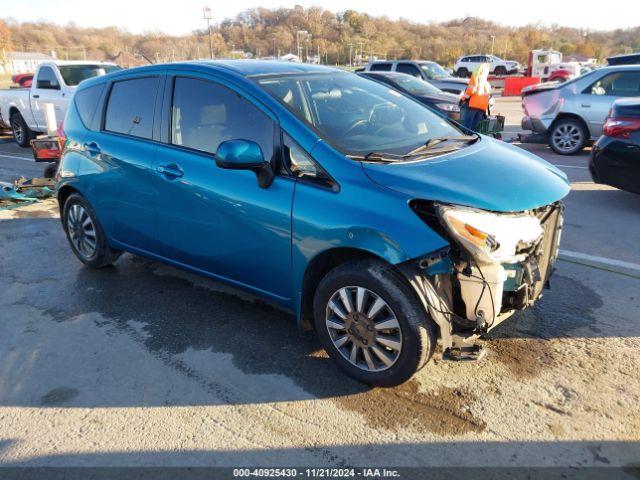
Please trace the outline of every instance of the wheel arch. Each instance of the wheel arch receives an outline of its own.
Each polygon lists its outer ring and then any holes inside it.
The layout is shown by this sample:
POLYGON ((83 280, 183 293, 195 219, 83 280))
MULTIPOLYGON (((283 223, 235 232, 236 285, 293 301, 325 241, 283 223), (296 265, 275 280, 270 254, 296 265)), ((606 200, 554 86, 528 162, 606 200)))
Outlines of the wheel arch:
POLYGON ((374 253, 365 249, 350 247, 336 247, 324 251, 315 256, 307 265, 303 278, 301 290, 299 296, 297 312, 297 320, 299 329, 303 331, 313 330, 313 301, 315 292, 318 285, 324 276, 330 271, 336 267, 347 262, 352 261, 366 259, 375 259, 390 265, 385 259, 374 253))
POLYGON ((68 184, 64 184, 58 188, 57 193, 57 197, 61 220, 62 220, 63 214, 64 204, 69 196, 75 193, 82 195, 82 194, 75 186, 68 184))
POLYGON ((581 123, 587 134, 590 138, 591 133, 588 125, 586 121, 579 115, 575 113, 561 112, 556 117, 552 123, 549 128, 549 134, 554 129, 558 122, 562 120, 566 120, 568 119, 575 120, 581 123))

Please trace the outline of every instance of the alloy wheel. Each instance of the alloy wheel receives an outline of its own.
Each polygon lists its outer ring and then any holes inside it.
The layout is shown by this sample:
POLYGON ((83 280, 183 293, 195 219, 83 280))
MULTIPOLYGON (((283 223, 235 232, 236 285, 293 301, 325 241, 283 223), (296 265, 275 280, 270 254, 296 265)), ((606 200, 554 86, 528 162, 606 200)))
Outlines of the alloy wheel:
POLYGON ((17 143, 21 144, 23 142, 25 133, 22 125, 20 121, 16 119, 12 122, 12 127, 14 136, 17 142, 17 143))
POLYGON ((331 296, 326 309, 325 322, 332 342, 341 355, 353 365, 365 371, 377 372, 388 369, 395 364, 399 357, 402 349, 402 335, 398 319, 386 301, 370 290, 360 286, 348 286, 339 289, 331 296))
POLYGON ((582 142, 583 133, 576 125, 568 123, 570 124, 562 124, 555 129, 552 134, 552 141, 558 150, 569 152, 575 150, 582 142))
POLYGON ((75 204, 69 208, 67 219, 67 227, 71 241, 76 251, 86 259, 90 259, 96 252, 96 229, 90 216, 83 206, 75 204))

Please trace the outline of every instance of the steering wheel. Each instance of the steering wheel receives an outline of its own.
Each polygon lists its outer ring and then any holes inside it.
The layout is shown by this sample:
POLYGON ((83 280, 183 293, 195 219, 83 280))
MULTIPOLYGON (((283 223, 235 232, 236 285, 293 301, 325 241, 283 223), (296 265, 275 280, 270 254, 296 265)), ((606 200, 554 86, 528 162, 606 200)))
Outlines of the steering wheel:
POLYGON ((345 136, 349 134, 354 130, 359 127, 366 125, 370 123, 368 119, 362 119, 362 118, 355 121, 348 127, 347 128, 343 134, 345 136))

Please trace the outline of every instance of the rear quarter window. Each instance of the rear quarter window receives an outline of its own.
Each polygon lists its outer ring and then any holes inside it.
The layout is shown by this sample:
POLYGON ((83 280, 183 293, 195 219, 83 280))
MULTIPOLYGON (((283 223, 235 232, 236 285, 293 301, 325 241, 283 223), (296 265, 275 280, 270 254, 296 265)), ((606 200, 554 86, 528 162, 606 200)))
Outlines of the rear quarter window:
POLYGON ((148 77, 119 81, 114 83, 109 96, 105 121, 105 130, 111 132, 148 139, 152 138, 154 112, 156 97, 159 85, 159 77, 148 77))
POLYGON ((369 70, 372 71, 390 71, 392 66, 391 63, 376 63, 378 64, 373 64, 371 65, 369 70))
POLYGON ((91 130, 99 130, 99 116, 96 115, 97 108, 106 85, 104 84, 100 84, 81 90, 74 95, 74 102, 79 115, 82 122, 85 127, 91 130))

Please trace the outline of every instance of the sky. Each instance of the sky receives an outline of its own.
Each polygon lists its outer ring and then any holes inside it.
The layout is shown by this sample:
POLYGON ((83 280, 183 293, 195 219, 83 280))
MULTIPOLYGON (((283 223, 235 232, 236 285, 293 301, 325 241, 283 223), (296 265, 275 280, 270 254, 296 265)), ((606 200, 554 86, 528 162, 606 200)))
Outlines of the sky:
POLYGON ((32 0, 26 1, 0 0, 0 18, 12 18, 19 21, 46 20, 65 25, 71 21, 80 26, 118 26, 135 33, 158 31, 179 35, 188 33, 205 25, 202 15, 202 6, 209 6, 212 11, 214 24, 249 8, 257 7, 276 8, 281 6, 291 8, 297 4, 305 7, 320 6, 331 11, 338 12, 349 8, 376 16, 385 15, 393 19, 406 18, 416 22, 442 21, 469 16, 475 16, 492 20, 507 26, 519 26, 539 22, 592 30, 606 30, 640 26, 640 0, 619 0, 612 3, 613 8, 605 8, 606 3, 592 0, 490 0, 486 1, 470 0, 458 0, 449 4, 454 8, 444 8, 447 2, 422 0, 321 0, 298 0, 294 2, 279 0, 173 0, 32 0))

